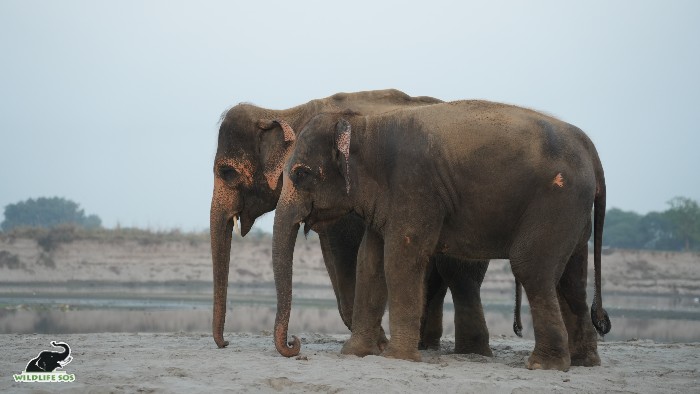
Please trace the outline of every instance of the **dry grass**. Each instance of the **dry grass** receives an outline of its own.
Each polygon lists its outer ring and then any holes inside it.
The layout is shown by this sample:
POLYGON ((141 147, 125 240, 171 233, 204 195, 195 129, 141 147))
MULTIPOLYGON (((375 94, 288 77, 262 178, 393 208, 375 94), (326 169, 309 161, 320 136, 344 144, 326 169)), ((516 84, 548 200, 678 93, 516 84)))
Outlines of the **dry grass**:
POLYGON ((88 229, 71 225, 63 225, 51 228, 27 227, 20 228, 7 232, 0 232, 0 240, 11 242, 16 239, 34 239, 44 252, 49 253, 54 251, 62 244, 68 244, 77 241, 93 241, 106 244, 121 244, 132 241, 136 241, 141 245, 158 245, 170 242, 179 242, 188 243, 194 246, 203 243, 209 244, 209 232, 183 232, 178 229, 163 231, 153 231, 136 228, 98 229, 88 229))

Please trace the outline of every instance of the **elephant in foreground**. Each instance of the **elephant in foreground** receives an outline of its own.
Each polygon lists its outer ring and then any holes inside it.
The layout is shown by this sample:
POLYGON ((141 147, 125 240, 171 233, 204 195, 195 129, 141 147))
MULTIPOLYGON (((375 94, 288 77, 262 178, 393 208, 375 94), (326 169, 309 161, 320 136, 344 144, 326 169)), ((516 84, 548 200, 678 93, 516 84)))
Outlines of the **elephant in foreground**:
MULTIPOLYGON (((261 108, 248 104, 240 104, 225 112, 220 126, 217 151, 214 163, 214 188, 211 205, 210 223, 214 286, 213 317, 212 329, 214 340, 219 348, 229 345, 223 338, 231 248, 232 230, 237 230, 243 236, 249 232, 256 218, 275 209, 281 192, 283 167, 295 143, 296 134, 311 118, 320 113, 348 108, 370 114, 385 113, 402 108, 414 108, 437 104, 443 101, 429 97, 411 97, 397 90, 381 90, 352 93, 341 93, 285 110, 278 111, 261 108)), ((437 347, 442 333, 442 307, 447 286, 451 289, 455 305, 456 351, 460 353, 475 353, 491 355, 479 292, 488 264, 485 260, 469 265, 452 264, 452 256, 439 256, 433 260, 431 273, 425 278, 427 290, 423 320, 421 347, 437 347)), ((361 218, 356 213, 346 213, 331 221, 308 223, 307 229, 312 228, 318 233, 324 260, 336 297, 341 318, 347 327, 351 329, 355 294, 356 260, 365 228, 361 218)), ((386 338, 379 338, 380 345, 386 338)))
POLYGON ((599 366, 595 328, 603 335, 611 329, 607 313, 602 307, 600 275, 602 233, 605 211, 605 185, 603 169, 593 143, 579 128, 531 110, 485 101, 460 101, 394 111, 389 115, 363 116, 352 111, 318 115, 301 131, 284 171, 283 187, 275 215, 272 258, 279 301, 274 331, 276 348, 287 357, 299 352, 299 339, 287 342, 289 312, 291 307, 292 257, 299 225, 327 221, 355 211, 366 225, 357 267, 357 287, 350 339, 343 346, 342 353, 355 355, 378 354, 379 325, 388 300, 391 338, 383 355, 394 358, 421 360, 417 348, 422 307, 423 278, 430 256, 443 255, 465 260, 454 264, 470 264, 469 259, 509 259, 516 281, 522 285, 530 302, 536 345, 526 364, 528 368, 568 370, 570 365, 599 366), (586 299, 587 242, 593 226, 594 237, 595 296, 589 320, 586 299), (591 209, 594 208, 594 223, 591 227, 591 209))
POLYGON ((65 343, 52 341, 51 344, 54 347, 62 347, 63 351, 58 352, 54 351, 43 351, 36 357, 29 361, 25 369, 26 372, 52 372, 58 368, 63 368, 64 366, 72 361, 72 356, 69 356, 71 352, 69 346, 65 343))

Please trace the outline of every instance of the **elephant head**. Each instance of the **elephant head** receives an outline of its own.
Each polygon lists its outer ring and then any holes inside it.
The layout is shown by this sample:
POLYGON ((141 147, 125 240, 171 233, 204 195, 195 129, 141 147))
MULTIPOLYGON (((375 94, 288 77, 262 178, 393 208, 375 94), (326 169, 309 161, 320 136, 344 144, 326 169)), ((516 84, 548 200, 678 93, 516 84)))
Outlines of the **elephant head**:
POLYGON ((238 105, 228 112, 220 127, 218 148, 214 165, 214 189, 211 203, 210 220, 211 243, 213 263, 214 289, 213 335, 218 347, 224 347, 229 343, 223 340, 223 329, 225 319, 229 264, 233 229, 243 237, 249 232, 256 218, 274 209, 281 189, 280 177, 282 172, 282 166, 295 138, 292 126, 280 118, 268 118, 276 115, 249 105, 238 105))
POLYGON ((288 345, 287 337, 292 295, 292 262, 295 243, 300 223, 305 223, 305 231, 332 222, 352 211, 353 207, 350 195, 352 191, 350 154, 351 126, 347 120, 330 115, 319 115, 312 119, 302 133, 304 138, 298 141, 284 170, 282 191, 275 214, 272 257, 278 304, 274 333, 274 339, 277 350, 284 356, 290 357, 299 353, 300 343, 296 337, 288 345))

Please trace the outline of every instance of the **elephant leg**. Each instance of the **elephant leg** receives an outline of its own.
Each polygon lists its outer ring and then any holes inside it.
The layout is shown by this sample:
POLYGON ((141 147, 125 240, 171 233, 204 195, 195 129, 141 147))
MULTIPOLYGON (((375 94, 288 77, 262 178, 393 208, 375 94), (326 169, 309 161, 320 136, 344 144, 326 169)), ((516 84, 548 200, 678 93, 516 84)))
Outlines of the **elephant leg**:
POLYGON ((340 315, 345 325, 351 330, 352 324, 353 306, 355 295, 357 254, 364 230, 364 226, 361 220, 353 215, 347 215, 319 234, 319 238, 323 257, 336 298, 340 315))
POLYGON ((439 232, 434 229, 438 227, 435 223, 411 223, 412 226, 395 226, 400 231, 387 230, 387 234, 394 234, 385 240, 384 262, 389 304, 389 317, 391 337, 383 356, 416 361, 421 361, 421 356, 418 350, 418 345, 420 338, 420 322, 423 313, 425 274, 430 255, 435 249, 439 232), (422 231, 417 235, 412 234, 404 235, 412 228, 418 228, 422 231))
POLYGON ((535 347, 526 364, 528 369, 555 369, 567 371, 571 364, 570 356, 568 348, 568 338, 567 331, 560 312, 556 290, 553 284, 527 280, 522 282, 526 294, 530 303, 530 307, 534 329, 535 347))
POLYGON ((569 275, 577 277, 575 270, 567 267, 570 260, 579 249, 582 242, 582 235, 590 224, 590 205, 571 201, 571 195, 563 193, 546 193, 547 198, 535 199, 521 218, 518 234, 511 245, 510 252, 511 268, 516 280, 521 283, 529 302, 534 329, 535 347, 527 362, 528 369, 555 369, 567 371, 571 364, 571 354, 569 350, 569 336, 560 305, 558 287, 565 270, 570 269, 569 275))
POLYGON ((480 297, 480 290, 488 265, 488 261, 481 260, 469 261, 458 260, 445 257, 441 257, 437 264, 439 272, 450 288, 455 308, 455 353, 465 354, 470 353, 492 356, 493 354, 489 346, 489 333, 487 328, 480 297))
POLYGON ((351 317, 346 319, 346 316, 343 312, 343 305, 342 305, 337 282, 337 278, 334 261, 334 256, 333 256, 329 238, 326 233, 318 233, 323 258, 331 283, 337 302, 338 308, 341 318, 349 330, 351 326, 351 317))
POLYGON ((426 296, 425 298, 424 311, 421 321, 419 349, 423 350, 428 349, 438 350, 440 345, 440 340, 443 330, 442 322, 443 318, 443 308, 444 300, 447 290, 447 285, 438 269, 436 261, 440 258, 436 256, 431 259, 428 265, 425 279, 426 296))
POLYGON ((357 255, 357 277, 352 322, 351 338, 343 346, 341 354, 352 354, 361 357, 367 355, 380 353, 386 340, 380 324, 386 307, 387 293, 383 262, 384 242, 380 235, 371 229, 366 229, 357 255))
POLYGON ((588 249, 586 240, 583 240, 570 258, 558 285, 557 290, 560 307, 568 333, 569 349, 571 356, 571 364, 577 366, 597 366, 601 364, 597 349, 597 335, 588 314, 589 309, 586 300, 587 268, 588 249))

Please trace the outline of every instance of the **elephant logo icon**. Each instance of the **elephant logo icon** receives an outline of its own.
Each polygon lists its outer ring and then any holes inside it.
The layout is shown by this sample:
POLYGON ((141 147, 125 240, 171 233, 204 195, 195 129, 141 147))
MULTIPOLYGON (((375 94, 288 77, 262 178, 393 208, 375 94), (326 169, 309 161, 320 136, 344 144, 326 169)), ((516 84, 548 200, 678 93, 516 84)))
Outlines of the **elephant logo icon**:
POLYGON ((46 350, 42 351, 35 357, 30 360, 22 373, 13 375, 15 382, 34 383, 71 382, 75 381, 75 374, 70 374, 62 370, 57 370, 63 368, 72 361, 71 350, 68 343, 52 341, 51 345, 56 348, 63 348, 59 351, 54 351, 46 350))
POLYGON ((63 342, 58 342, 52 341, 51 344, 54 347, 60 347, 64 349, 61 351, 41 351, 38 356, 30 360, 25 368, 25 372, 53 372, 57 369, 63 367, 72 361, 71 351, 69 345, 63 342))

